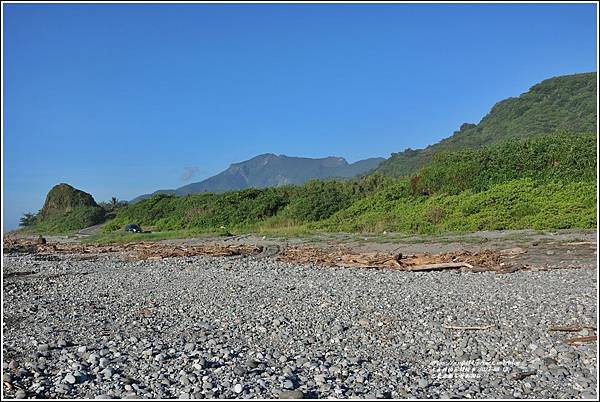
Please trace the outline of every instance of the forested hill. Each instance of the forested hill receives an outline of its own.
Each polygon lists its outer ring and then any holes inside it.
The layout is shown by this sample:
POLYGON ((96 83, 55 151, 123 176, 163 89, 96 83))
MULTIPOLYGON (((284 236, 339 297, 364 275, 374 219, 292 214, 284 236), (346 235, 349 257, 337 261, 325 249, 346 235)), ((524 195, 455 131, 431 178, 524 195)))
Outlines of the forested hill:
POLYGON ((400 177, 416 172, 420 168, 430 163, 434 154, 443 151, 453 151, 468 148, 476 148, 497 143, 510 138, 523 138, 558 132, 579 133, 596 132, 597 73, 593 72, 550 78, 535 85, 527 92, 518 97, 510 98, 498 102, 478 124, 465 123, 451 136, 424 149, 414 150, 409 149, 398 153, 393 153, 391 157, 379 165, 376 171, 389 176, 400 177))

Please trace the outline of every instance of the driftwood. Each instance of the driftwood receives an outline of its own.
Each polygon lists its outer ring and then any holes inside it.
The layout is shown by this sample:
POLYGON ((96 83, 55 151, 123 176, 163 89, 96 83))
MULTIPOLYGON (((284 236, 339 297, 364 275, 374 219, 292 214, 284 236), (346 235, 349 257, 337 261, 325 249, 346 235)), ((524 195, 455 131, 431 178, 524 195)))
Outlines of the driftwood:
POLYGON ((279 256, 278 260, 292 263, 315 264, 327 266, 346 267, 381 268, 391 268, 408 271, 421 271, 463 268, 476 272, 501 269, 501 253, 489 250, 477 252, 462 251, 438 254, 426 254, 404 255, 400 253, 370 252, 360 252, 347 248, 322 248, 302 246, 293 246, 285 249, 279 256))
POLYGON ((313 264, 340 267, 386 268, 410 271, 430 271, 462 268, 472 272, 490 271, 503 272, 506 268, 502 261, 502 252, 486 250, 476 252, 460 251, 438 254, 424 254, 406 255, 396 252, 361 252, 347 248, 322 248, 302 246, 285 247, 282 251, 279 247, 269 246, 222 244, 180 245, 146 241, 142 242, 121 244, 101 244, 57 243, 37 244, 34 239, 5 239, 3 253, 63 254, 94 255, 105 253, 123 253, 126 260, 160 259, 171 257, 212 256, 242 256, 253 255, 259 258, 266 257, 297 264, 313 264))
POLYGON ((508 249, 500 250, 499 253, 504 256, 514 256, 526 253, 528 251, 520 247, 515 247, 508 249))
POLYGON ((592 326, 588 325, 570 325, 566 326, 550 326, 549 330, 547 331, 574 332, 578 332, 584 329, 589 329, 596 330, 596 328, 592 326))
POLYGON ((445 325, 444 323, 443 327, 447 329, 462 330, 486 330, 494 328, 496 326, 493 324, 491 324, 483 326, 461 326, 445 325))
POLYGON ((163 244, 154 243, 139 247, 133 247, 133 253, 130 258, 134 260, 159 259, 173 257, 210 256, 226 256, 249 255, 255 254, 261 251, 262 247, 242 245, 212 245, 190 246, 163 245, 163 244))
POLYGON ((429 271, 436 270, 453 269, 457 269, 465 267, 470 268, 474 267, 470 264, 462 262, 457 263, 446 263, 428 264, 412 266, 406 267, 405 270, 410 271, 429 271))
POLYGON ((564 343, 572 345, 578 345, 597 341, 597 336, 582 336, 584 337, 579 337, 567 339, 563 341, 564 343))
POLYGON ((4 241, 4 253, 21 252, 39 254, 91 254, 114 253, 127 253, 126 259, 133 260, 158 259, 173 257, 212 256, 226 256, 253 255, 259 253, 263 248, 259 246, 249 245, 230 245, 214 244, 192 245, 188 246, 167 244, 156 242, 144 242, 106 245, 102 244, 91 244, 69 243, 38 244, 34 241, 26 239, 13 239, 4 241))

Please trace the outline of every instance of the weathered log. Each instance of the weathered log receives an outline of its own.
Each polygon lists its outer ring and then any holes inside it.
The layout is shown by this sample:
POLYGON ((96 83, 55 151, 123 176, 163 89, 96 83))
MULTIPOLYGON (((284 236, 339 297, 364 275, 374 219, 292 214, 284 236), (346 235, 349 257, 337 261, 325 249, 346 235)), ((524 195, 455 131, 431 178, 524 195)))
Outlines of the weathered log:
POLYGON ((429 264, 410 266, 404 268, 405 270, 410 271, 423 271, 436 270, 453 269, 457 269, 465 267, 468 268, 473 268, 473 266, 467 263, 459 262, 453 262, 451 263, 445 263, 429 264))
POLYGON ((494 328, 496 326, 493 324, 491 324, 483 326, 461 326, 445 325, 444 323, 443 327, 447 329, 462 330, 486 330, 494 328))
POLYGON ((597 340, 597 336, 593 335, 595 336, 585 336, 573 338, 568 339, 564 340, 564 343, 572 345, 577 345, 587 343, 594 342, 597 340))
POLYGON ((596 328, 592 326, 586 325, 569 325, 565 326, 550 326, 549 330, 547 331, 574 332, 578 332, 584 329, 589 329, 596 330, 596 328))

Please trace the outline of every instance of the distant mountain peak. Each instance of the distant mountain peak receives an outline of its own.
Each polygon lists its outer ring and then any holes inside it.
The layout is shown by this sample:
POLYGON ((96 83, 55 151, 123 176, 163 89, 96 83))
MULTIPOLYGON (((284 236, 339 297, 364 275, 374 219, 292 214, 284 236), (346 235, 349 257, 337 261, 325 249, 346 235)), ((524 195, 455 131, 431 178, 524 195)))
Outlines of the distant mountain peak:
POLYGON ((253 188, 273 187, 291 184, 301 184, 312 179, 343 178, 351 178, 374 169, 382 162, 385 158, 372 158, 349 164, 344 157, 330 156, 322 158, 316 158, 294 157, 281 154, 265 153, 256 156, 245 161, 233 163, 224 171, 203 181, 189 184, 174 190, 161 190, 152 194, 148 194, 138 197, 130 202, 136 202, 156 194, 171 194, 184 195, 203 192, 220 192, 253 188))

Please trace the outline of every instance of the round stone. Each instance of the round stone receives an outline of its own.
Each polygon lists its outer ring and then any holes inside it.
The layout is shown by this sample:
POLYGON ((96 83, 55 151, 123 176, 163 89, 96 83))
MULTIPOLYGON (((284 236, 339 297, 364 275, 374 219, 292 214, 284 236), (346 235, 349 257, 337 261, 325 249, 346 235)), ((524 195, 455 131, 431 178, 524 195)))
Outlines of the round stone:
POLYGON ((71 374, 67 374, 64 379, 65 382, 71 384, 75 384, 76 382, 76 377, 71 374))
POLYGON ((279 394, 279 398, 282 399, 303 399, 304 395, 301 391, 297 390, 286 390, 288 391, 283 391, 279 394))

